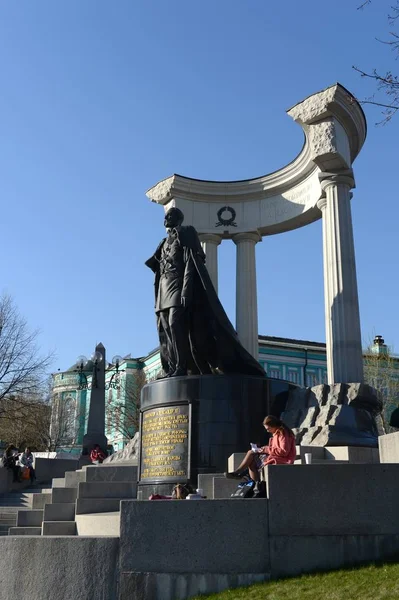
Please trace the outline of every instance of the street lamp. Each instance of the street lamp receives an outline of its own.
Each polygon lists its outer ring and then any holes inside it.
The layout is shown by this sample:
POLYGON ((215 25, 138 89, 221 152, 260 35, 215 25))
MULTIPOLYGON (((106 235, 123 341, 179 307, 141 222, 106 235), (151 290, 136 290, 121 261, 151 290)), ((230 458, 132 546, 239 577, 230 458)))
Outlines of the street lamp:
POLYGON ((86 375, 84 371, 88 363, 88 359, 83 355, 80 355, 77 359, 76 363, 76 367, 74 370, 78 372, 79 378, 78 390, 84 390, 89 388, 88 383, 86 375))
POLYGON ((112 364, 115 365, 115 372, 113 373, 109 382, 106 386, 106 389, 114 389, 119 390, 120 388, 120 372, 124 372, 124 369, 120 369, 119 366, 123 359, 120 355, 115 355, 112 359, 112 364))
POLYGON ((79 356, 76 362, 76 367, 74 370, 78 372, 79 376, 79 380, 78 389, 81 390, 98 387, 98 381, 97 374, 99 365, 103 359, 101 352, 95 351, 92 355, 89 361, 83 354, 79 356), (85 372, 90 361, 92 362, 93 366, 92 375, 92 380, 91 385, 88 384, 87 377, 85 372))

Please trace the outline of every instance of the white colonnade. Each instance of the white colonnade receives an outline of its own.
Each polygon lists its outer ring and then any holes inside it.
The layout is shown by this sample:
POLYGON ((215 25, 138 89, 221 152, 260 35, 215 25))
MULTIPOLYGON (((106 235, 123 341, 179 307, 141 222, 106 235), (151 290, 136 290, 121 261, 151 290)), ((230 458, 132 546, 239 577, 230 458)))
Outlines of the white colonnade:
POLYGON ((147 196, 166 210, 173 206, 180 208, 185 216, 185 224, 194 226, 198 232, 206 255, 207 268, 214 286, 218 290, 218 247, 222 239, 231 240, 236 244, 236 329, 242 345, 258 359, 258 327, 255 246, 263 237, 293 230, 322 218, 325 304, 326 346, 328 370, 328 383, 363 383, 363 366, 353 233, 350 200, 350 191, 354 184, 352 165, 364 144, 367 128, 365 116, 360 105, 347 89, 337 83, 299 102, 287 112, 303 129, 305 136, 305 143, 296 159, 278 171, 254 179, 224 182, 200 180, 174 175, 159 182, 147 192, 147 196))
POLYGON ((317 202, 322 213, 323 229, 323 250, 326 344, 330 350, 327 355, 328 382, 363 382, 363 363, 355 255, 350 200, 350 190, 355 184, 351 173, 337 174, 320 173, 321 186, 326 195, 317 202))

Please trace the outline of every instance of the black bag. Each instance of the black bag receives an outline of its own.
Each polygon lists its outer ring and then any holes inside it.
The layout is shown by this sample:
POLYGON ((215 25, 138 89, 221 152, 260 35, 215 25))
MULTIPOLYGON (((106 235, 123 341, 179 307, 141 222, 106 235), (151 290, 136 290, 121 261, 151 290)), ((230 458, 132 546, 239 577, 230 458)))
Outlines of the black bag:
POLYGON ((232 498, 250 498, 253 496, 255 483, 251 478, 239 483, 237 490, 232 494, 231 495, 232 498))

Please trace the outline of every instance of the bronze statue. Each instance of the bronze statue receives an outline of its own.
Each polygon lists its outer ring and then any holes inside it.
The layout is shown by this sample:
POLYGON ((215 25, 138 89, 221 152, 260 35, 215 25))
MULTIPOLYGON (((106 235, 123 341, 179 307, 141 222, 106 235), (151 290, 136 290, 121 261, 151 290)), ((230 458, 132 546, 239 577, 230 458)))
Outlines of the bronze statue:
POLYGON ((166 377, 183 376, 189 374, 244 374, 264 377, 265 373, 262 367, 243 347, 218 298, 205 266, 205 257, 195 228, 191 226, 183 226, 184 214, 177 208, 172 208, 166 213, 164 223, 169 236, 162 240, 155 253, 145 264, 155 272, 155 307, 160 344, 161 362, 166 377))

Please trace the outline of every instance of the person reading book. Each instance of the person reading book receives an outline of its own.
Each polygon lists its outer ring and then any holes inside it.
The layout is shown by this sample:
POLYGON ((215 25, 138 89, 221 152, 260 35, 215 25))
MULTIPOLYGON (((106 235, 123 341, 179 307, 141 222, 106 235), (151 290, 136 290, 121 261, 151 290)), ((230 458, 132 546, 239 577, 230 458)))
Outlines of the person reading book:
POLYGON ((260 472, 263 467, 268 465, 285 464, 293 464, 296 456, 296 445, 295 436, 291 429, 287 426, 279 419, 271 415, 264 418, 263 425, 267 432, 272 435, 267 446, 259 447, 251 442, 251 449, 246 454, 243 460, 235 471, 227 473, 225 477, 241 479, 244 475, 247 469, 252 481, 259 482, 260 478, 260 472))

